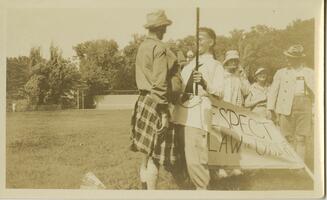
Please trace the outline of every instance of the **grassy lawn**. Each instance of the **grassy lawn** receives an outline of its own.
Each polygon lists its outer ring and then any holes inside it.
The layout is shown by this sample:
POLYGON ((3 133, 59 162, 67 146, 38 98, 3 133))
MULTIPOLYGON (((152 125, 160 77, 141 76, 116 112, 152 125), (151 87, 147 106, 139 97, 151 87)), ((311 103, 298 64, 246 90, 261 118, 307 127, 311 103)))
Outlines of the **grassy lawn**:
MULTIPOLYGON (((131 110, 69 110, 71 111, 7 113, 6 154, 6 188, 58 189, 76 189, 80 187, 83 175, 91 171, 101 180, 108 189, 139 189, 138 171, 140 159, 140 154, 129 151, 129 127, 131 110)), ((305 173, 294 170, 253 170, 246 173, 242 176, 212 181, 212 189, 223 190, 270 190, 305 189, 309 190, 313 189, 313 182, 305 173)), ((158 184, 159 189, 178 189, 171 175, 162 168, 158 184)))

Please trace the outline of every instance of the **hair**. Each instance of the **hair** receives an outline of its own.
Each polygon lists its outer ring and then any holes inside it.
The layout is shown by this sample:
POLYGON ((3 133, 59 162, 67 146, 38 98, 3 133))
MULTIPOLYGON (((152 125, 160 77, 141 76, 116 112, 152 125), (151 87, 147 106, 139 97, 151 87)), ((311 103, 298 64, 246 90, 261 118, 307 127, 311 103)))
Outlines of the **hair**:
POLYGON ((207 33, 208 36, 213 40, 213 44, 210 48, 210 50, 215 59, 216 59, 215 53, 214 51, 214 47, 216 43, 216 35, 214 30, 210 28, 206 27, 200 27, 199 30, 199 32, 203 32, 207 33))

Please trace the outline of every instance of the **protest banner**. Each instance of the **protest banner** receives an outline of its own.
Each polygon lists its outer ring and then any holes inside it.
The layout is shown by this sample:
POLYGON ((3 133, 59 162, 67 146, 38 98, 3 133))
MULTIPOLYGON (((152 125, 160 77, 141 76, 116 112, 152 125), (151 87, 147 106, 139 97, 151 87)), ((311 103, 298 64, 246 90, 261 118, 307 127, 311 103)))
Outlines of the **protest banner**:
POLYGON ((302 168, 305 166, 303 162, 291 147, 283 136, 279 129, 275 126, 273 122, 257 115, 243 108, 221 101, 215 99, 211 99, 212 105, 212 125, 208 137, 208 145, 209 159, 208 164, 212 169, 218 166, 233 167, 238 167, 251 169, 264 168, 289 168, 287 169, 302 168))

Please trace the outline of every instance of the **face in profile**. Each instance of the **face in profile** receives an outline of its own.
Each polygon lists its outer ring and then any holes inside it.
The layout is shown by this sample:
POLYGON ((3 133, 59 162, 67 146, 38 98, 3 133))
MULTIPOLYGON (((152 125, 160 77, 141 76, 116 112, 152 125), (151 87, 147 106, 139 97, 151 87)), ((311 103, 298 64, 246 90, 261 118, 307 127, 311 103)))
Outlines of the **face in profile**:
POLYGON ((159 26, 161 27, 158 27, 154 30, 156 33, 159 40, 162 40, 163 39, 165 32, 166 34, 166 28, 168 27, 164 26, 159 26))
POLYGON ((199 33, 199 54, 203 54, 209 52, 210 48, 214 45, 214 42, 212 38, 211 39, 207 32, 201 31, 199 33))

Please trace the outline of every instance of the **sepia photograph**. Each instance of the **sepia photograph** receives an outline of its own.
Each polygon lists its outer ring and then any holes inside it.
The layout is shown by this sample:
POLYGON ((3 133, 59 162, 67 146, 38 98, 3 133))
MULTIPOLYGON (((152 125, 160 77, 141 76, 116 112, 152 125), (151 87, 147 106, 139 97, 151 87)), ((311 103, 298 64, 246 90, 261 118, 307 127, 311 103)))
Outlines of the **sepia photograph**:
POLYGON ((106 198, 159 199, 202 198, 208 199, 231 198, 321 198, 325 196, 325 130, 324 117, 325 103, 324 0, 254 0, 180 1, 80 0, 30 0, 24 1, 14 0, 1 2, 1 84, 1 149, 0 198, 106 198))

